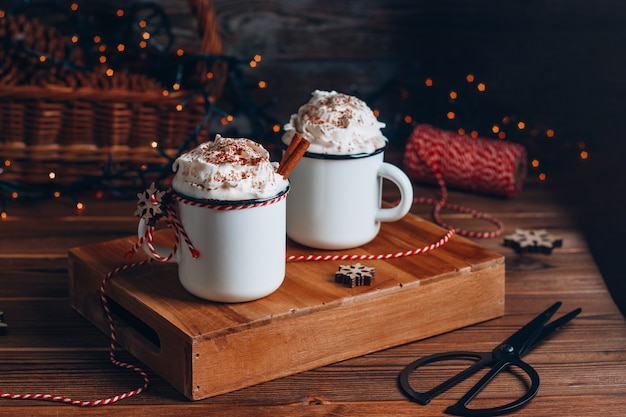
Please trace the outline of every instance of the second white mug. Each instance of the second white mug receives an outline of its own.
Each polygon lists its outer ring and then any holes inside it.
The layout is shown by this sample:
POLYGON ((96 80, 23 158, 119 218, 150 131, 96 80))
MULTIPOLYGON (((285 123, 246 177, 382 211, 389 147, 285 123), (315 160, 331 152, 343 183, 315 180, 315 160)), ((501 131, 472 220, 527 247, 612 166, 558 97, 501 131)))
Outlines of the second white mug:
POLYGON ((290 176, 291 191, 287 199, 287 235, 296 242, 309 247, 321 249, 345 249, 357 247, 368 243, 376 237, 380 229, 380 223, 399 220, 409 212, 413 198, 413 188, 410 180, 404 172, 397 167, 384 161, 384 147, 370 154, 348 155, 331 155, 306 152, 290 176), (390 208, 381 208, 383 179, 389 180, 397 186, 401 196, 398 204, 390 208))

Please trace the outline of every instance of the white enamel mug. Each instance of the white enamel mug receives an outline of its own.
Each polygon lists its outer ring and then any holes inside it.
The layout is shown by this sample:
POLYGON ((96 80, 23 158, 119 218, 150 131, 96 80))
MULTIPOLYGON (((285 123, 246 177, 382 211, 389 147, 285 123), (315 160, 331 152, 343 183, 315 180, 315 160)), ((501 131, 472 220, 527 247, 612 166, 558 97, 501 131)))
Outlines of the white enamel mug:
MULTIPOLYGON (((286 190, 272 198, 261 200, 231 201, 197 200, 173 193, 174 205, 182 230, 176 231, 177 243, 171 261, 178 263, 179 281, 187 291, 203 299, 219 302, 245 302, 265 297, 278 289, 284 280, 286 264, 286 190), (192 255, 182 229, 199 254, 195 259, 192 255)), ((144 251, 154 259, 168 258, 174 249, 154 245, 156 254, 152 252, 146 242, 143 246, 144 251)), ((138 234, 140 239, 145 235, 147 224, 143 219, 139 221, 138 234)))
POLYGON ((399 220, 407 214, 412 206, 413 188, 410 180, 404 172, 397 167, 384 161, 384 147, 370 154, 348 155, 329 155, 306 152, 289 177, 291 188, 287 203, 287 235, 296 242, 309 247, 321 249, 346 249, 361 246, 373 240, 379 232, 381 222, 390 222, 399 220), (399 188, 400 200, 396 206, 389 208, 381 208, 383 179, 389 180, 399 188))

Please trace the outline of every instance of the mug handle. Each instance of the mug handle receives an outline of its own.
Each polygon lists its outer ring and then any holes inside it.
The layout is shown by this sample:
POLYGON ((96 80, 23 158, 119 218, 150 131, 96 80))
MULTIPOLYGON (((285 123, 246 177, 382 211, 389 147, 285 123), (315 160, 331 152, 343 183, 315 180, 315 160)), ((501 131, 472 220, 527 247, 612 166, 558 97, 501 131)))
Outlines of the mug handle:
POLYGON ((144 219, 140 219, 138 226, 138 236, 139 240, 144 242, 141 246, 145 253, 152 258, 159 261, 176 262, 176 253, 174 248, 167 248, 152 242, 152 246, 154 249, 154 251, 150 248, 146 239, 146 232, 148 228, 148 224, 144 219))
POLYGON ((413 201, 413 187, 411 182, 407 175, 399 168, 392 164, 385 162, 383 162, 379 168, 378 175, 383 178, 389 180, 396 185, 400 192, 400 200, 396 206, 389 208, 380 208, 377 213, 376 220, 382 222, 386 222, 397 221, 406 215, 411 208, 413 201))

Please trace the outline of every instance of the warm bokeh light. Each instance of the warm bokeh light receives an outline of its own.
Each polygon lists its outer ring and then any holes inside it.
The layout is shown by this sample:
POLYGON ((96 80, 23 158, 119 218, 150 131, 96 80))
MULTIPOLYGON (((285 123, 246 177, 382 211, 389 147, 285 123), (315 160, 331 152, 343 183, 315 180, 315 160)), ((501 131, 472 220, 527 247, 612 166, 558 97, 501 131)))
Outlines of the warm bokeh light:
POLYGON ((466 131, 465 133, 465 129, 461 128, 460 127, 457 131, 459 135, 465 135, 466 131))
POLYGON ((482 82, 477 85, 477 87, 478 91, 483 92, 486 90, 486 86, 484 82, 483 84, 482 82))
POLYGON ((546 174, 544 173, 540 173, 538 177, 540 181, 545 181, 546 179, 546 174))
POLYGON ((272 126, 272 128, 273 132, 278 133, 280 131, 281 127, 280 125, 276 124, 272 126))
POLYGON ((451 120, 455 118, 456 116, 455 112, 451 111, 449 111, 446 116, 447 116, 447 118, 451 120))
POLYGON ((119 17, 125 16, 124 15, 124 11, 123 9, 119 9, 116 11, 116 15, 119 17))
POLYGON ((404 118, 404 122, 408 124, 410 124, 412 121, 413 120, 411 116, 410 115, 406 115, 404 118))
POLYGON ((456 91, 450 91, 449 93, 449 97, 452 101, 453 100, 457 99, 458 95, 456 91))
POLYGON ((267 83, 264 81, 259 81, 258 85, 259 87, 259 88, 263 89, 267 87, 267 83))
POLYGON ((475 139, 478 138, 479 135, 477 131, 472 131, 470 134, 471 137, 475 139))
POLYGON ((555 133, 556 132, 552 129, 547 129, 546 132, 546 136, 551 138, 554 137, 555 133))
POLYGON ((50 180, 52 180, 56 178, 56 173, 54 172, 49 172, 48 176, 50 180))
POLYGON ((522 130, 525 129, 526 125, 525 122, 521 121, 517 123, 517 125, 518 129, 522 130))
POLYGON ((531 162, 531 166, 534 168, 540 167, 539 166, 539 161, 537 159, 533 159, 531 162))
POLYGON ((466 81, 470 83, 472 83, 475 79, 474 75, 470 73, 466 77, 466 81))
POLYGON ((500 127, 497 125, 493 125, 492 127, 492 131, 493 133, 497 133, 500 132, 500 127))
POLYGON ((580 152, 580 158, 584 160, 588 159, 588 152, 584 150, 580 152))
POLYGON ((179 56, 179 57, 184 55, 184 50, 182 48, 178 48, 176 52, 177 56, 179 56))
POLYGON ((433 83, 433 80, 430 78, 426 78, 425 83, 426 86, 428 87, 432 87, 433 83))

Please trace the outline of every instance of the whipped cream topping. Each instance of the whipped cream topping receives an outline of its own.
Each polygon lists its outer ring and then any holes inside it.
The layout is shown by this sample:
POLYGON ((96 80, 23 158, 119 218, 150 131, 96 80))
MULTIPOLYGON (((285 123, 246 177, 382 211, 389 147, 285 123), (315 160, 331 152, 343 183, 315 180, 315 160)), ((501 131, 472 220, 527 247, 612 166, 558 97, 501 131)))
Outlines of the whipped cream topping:
POLYGON ((387 139, 380 130, 385 127, 384 123, 378 121, 372 110, 368 107, 366 103, 358 98, 334 91, 327 91, 315 90, 309 102, 300 107, 297 113, 291 115, 290 120, 284 127, 285 132, 281 140, 288 146, 296 132, 300 133, 303 137, 311 142, 308 152, 314 153, 347 155, 352 154, 370 153, 386 146, 387 139))
POLYGON ((260 144, 245 138, 227 138, 216 135, 215 140, 203 143, 194 149, 179 156, 173 165, 173 169, 176 173, 172 182, 172 186, 175 191, 192 198, 228 201, 271 198, 287 188, 289 182, 276 172, 278 162, 271 162, 269 152, 260 144))

